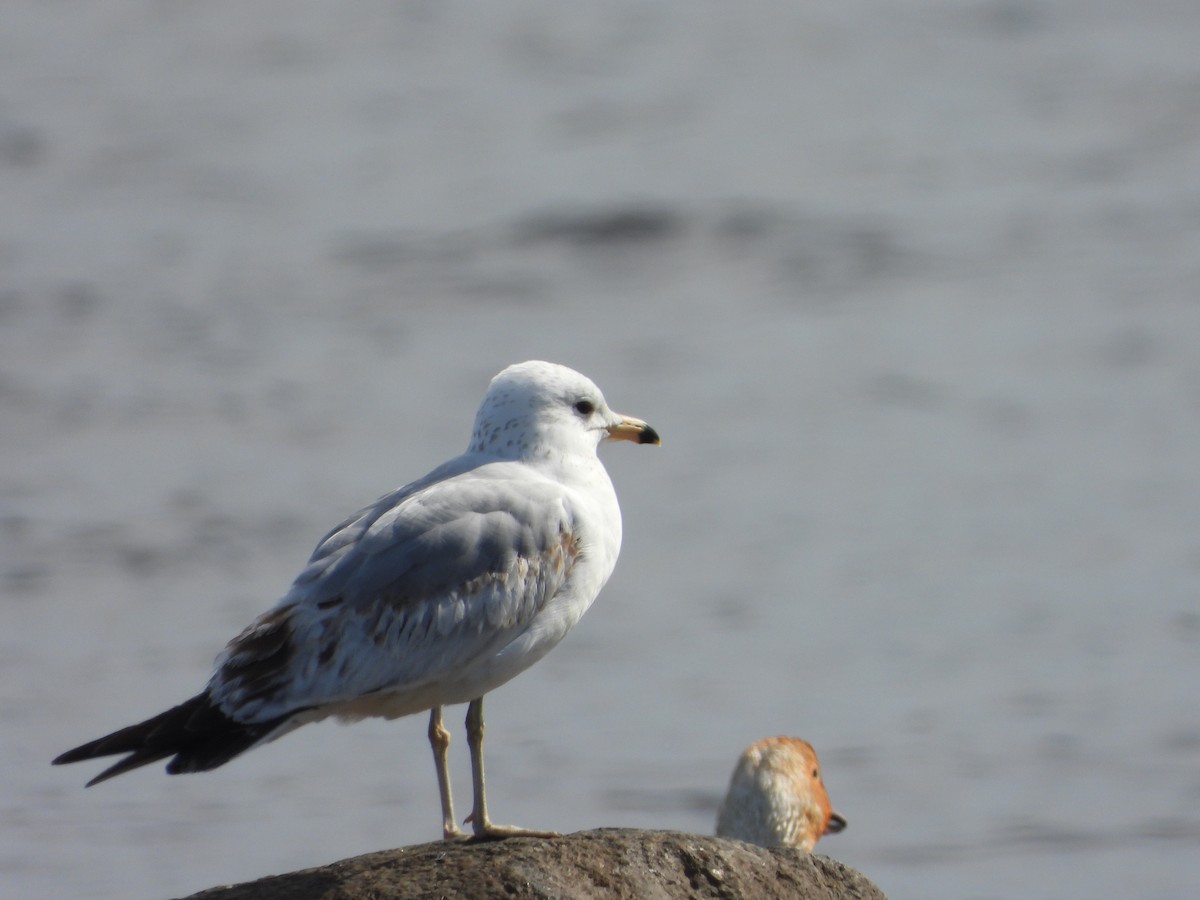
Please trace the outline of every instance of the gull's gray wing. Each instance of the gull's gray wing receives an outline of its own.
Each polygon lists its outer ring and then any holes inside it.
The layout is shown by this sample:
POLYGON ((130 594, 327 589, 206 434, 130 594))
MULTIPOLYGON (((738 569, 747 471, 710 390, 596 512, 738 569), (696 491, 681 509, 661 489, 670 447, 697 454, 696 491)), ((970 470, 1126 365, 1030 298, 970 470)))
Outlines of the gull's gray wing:
POLYGON ((291 712, 345 702, 380 691, 413 690, 452 676, 486 655, 496 653, 524 631, 562 588, 581 553, 570 492, 518 462, 493 462, 473 466, 468 460, 451 462, 422 479, 380 499, 328 533, 283 599, 233 640, 220 655, 208 690, 225 713, 241 721, 265 721, 291 712))

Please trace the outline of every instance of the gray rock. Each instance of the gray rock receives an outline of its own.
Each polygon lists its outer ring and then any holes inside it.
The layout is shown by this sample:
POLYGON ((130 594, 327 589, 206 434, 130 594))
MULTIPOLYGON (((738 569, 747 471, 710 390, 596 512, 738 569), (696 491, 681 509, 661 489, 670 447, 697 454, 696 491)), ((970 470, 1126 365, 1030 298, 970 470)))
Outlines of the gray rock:
POLYGON ((515 838, 490 842, 438 842, 368 854, 319 867, 230 886, 213 888, 191 896, 188 900, 356 900, 387 897, 506 898, 627 898, 631 900, 665 900, 669 898, 800 898, 810 900, 885 900, 883 893, 858 872, 830 858, 790 849, 765 849, 739 841, 678 832, 610 828, 576 833, 553 839, 515 838))

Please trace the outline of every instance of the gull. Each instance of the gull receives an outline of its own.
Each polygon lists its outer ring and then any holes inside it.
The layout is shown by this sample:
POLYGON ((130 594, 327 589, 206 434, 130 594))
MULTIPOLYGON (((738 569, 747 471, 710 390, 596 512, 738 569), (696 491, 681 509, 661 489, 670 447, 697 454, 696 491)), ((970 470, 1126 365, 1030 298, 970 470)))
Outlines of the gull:
POLYGON ((463 836, 455 821, 447 759, 450 736, 442 721, 442 706, 465 703, 473 789, 472 831, 476 838, 553 834, 492 823, 485 799, 483 696, 534 664, 555 646, 588 609, 614 569, 622 537, 621 515, 613 485, 596 452, 605 439, 659 445, 659 434, 644 421, 612 412, 595 383, 565 366, 533 360, 505 368, 492 380, 477 413, 467 451, 352 515, 325 535, 286 593, 223 648, 204 691, 176 707, 59 755, 55 765, 127 753, 89 782, 89 786, 169 756, 168 774, 207 771, 308 723, 332 716, 347 722, 374 716, 391 719, 429 710, 428 735, 435 759, 445 840, 463 836))
POLYGON ((719 809, 716 836, 735 838, 766 847, 791 847, 810 852, 823 834, 841 832, 847 825, 846 819, 831 809, 815 752, 810 744, 797 738, 780 736, 764 738, 748 746, 739 757, 726 795, 719 809))

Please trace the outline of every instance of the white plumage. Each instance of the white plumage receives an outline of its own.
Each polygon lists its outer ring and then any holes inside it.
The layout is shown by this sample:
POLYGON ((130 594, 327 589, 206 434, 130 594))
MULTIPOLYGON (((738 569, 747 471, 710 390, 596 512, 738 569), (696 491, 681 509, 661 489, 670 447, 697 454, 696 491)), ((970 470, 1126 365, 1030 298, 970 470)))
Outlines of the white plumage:
POLYGON ((510 366, 494 378, 478 411, 467 451, 358 512, 328 532, 281 600, 227 644, 203 693, 172 710, 61 755, 56 764, 118 753, 130 754, 90 783, 169 756, 171 773, 212 769, 246 750, 321 718, 397 717, 431 709, 430 729, 441 790, 445 836, 457 835, 445 762, 449 737, 441 723, 442 705, 467 702, 475 793, 473 827, 477 836, 515 833, 488 820, 483 787, 481 697, 541 659, 583 615, 613 571, 621 543, 621 519, 615 491, 595 451, 604 438, 658 444, 656 432, 640 420, 613 413, 592 381, 564 366, 535 361, 510 366))

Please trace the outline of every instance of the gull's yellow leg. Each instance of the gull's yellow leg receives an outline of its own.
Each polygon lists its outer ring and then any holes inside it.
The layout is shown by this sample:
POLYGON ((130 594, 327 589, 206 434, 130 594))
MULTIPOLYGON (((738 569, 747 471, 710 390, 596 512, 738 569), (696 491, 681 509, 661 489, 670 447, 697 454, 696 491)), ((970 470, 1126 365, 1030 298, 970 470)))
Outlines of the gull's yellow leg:
POLYGON ((454 814, 448 763, 448 752, 450 741, 450 734, 442 723, 442 707, 434 707, 431 711, 429 723, 428 736, 433 752, 438 782, 443 818, 443 834, 445 840, 464 837, 465 833, 457 825, 454 814))
POLYGON ((475 839, 501 838, 514 836, 557 837, 557 832, 533 830, 510 826, 493 824, 489 819, 486 806, 483 755, 483 739, 485 729, 482 710, 482 696, 470 702, 466 719, 466 726, 471 759, 474 795, 473 811, 471 819, 475 839))

